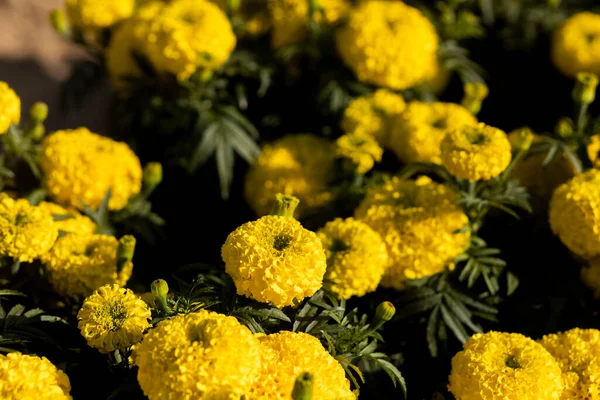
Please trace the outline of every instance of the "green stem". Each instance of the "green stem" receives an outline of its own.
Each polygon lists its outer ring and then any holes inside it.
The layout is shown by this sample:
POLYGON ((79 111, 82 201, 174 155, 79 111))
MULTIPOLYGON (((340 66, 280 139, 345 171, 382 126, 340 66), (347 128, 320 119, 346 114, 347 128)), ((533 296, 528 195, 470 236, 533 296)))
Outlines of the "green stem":
POLYGON ((299 199, 291 195, 277 194, 271 214, 275 216, 282 216, 293 217, 294 212, 296 208, 299 203, 299 199))

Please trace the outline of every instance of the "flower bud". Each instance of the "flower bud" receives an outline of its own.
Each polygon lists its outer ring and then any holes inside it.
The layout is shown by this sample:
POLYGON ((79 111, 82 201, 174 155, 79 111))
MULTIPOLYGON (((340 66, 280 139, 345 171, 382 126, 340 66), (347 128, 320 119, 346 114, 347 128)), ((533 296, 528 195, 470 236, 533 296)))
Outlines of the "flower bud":
POLYGON ((294 212, 299 203, 299 199, 295 197, 290 195, 286 195, 279 193, 276 197, 273 208, 270 215, 293 217, 294 212))
POLYGON ((163 172, 161 163, 157 162, 149 162, 145 167, 143 173, 143 182, 144 186, 153 188, 162 182, 163 176, 163 172))
POLYGON ((33 126, 28 133, 29 133, 30 137, 35 141, 39 141, 42 139, 46 132, 44 125, 40 124, 36 124, 38 125, 33 126))
POLYGON ((50 18, 52 25, 56 31, 60 34, 64 36, 69 36, 71 33, 71 27, 68 19, 63 9, 54 9, 50 14, 50 18))
POLYGON ((158 279, 154 281, 153 281, 151 285, 151 291, 154 298, 161 299, 166 299, 169 291, 169 287, 166 281, 162 279, 158 279))
POLYGON ((487 97, 489 93, 489 89, 484 83, 476 82, 470 82, 465 84, 464 89, 464 95, 462 100, 461 105, 469 110, 472 114, 477 115, 481 109, 482 104, 483 100, 487 97))
POLYGON ((314 380, 312 374, 306 372, 299 375, 296 380, 293 389, 291 398, 294 400, 313 400, 313 384, 314 380))
POLYGON ((43 102, 35 102, 31 107, 29 111, 31 119, 34 123, 39 124, 43 123, 48 117, 48 105, 43 102))
POLYGON ((590 73, 578 73, 576 77, 576 83, 572 95, 575 102, 583 104, 591 104, 595 99, 595 94, 596 88, 598 84, 598 76, 594 74, 590 73))
POLYGON ((512 150, 526 151, 530 148, 535 136, 531 129, 527 127, 523 127, 515 131, 515 134, 510 135, 509 139, 511 143, 512 150))
POLYGON ((575 132, 574 128, 573 123, 570 118, 564 117, 560 119, 559 120, 555 128, 556 132, 560 137, 565 138, 571 137, 574 133, 575 132))
POLYGON ((376 314, 375 318, 382 321, 387 322, 391 320, 395 314, 396 310, 394 305, 390 302, 388 301, 383 301, 376 309, 376 314))
POLYGON ((117 268, 120 272, 125 265, 133 259, 135 249, 136 241, 135 237, 131 235, 124 235, 119 241, 117 252, 117 268))

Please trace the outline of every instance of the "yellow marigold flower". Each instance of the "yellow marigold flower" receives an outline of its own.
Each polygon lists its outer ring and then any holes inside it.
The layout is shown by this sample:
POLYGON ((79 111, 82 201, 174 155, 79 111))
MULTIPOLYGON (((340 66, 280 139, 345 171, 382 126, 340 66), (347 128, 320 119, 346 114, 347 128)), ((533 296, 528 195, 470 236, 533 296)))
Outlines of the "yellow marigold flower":
POLYGON ((403 163, 425 162, 437 164, 441 164, 440 147, 442 141, 448 131, 477 124, 477 119, 466 109, 458 104, 438 102, 428 103, 414 101, 409 103, 405 111, 394 120, 389 146, 403 163))
POLYGON ((311 296, 322 287, 322 282, 326 269, 326 256, 321 242, 315 233, 303 228, 293 217, 271 215, 243 224, 230 234, 222 247, 221 253, 227 272, 232 278, 236 286, 238 294, 280 307, 296 304, 306 297, 311 296))
POLYGON ((361 4, 350 12, 347 24, 337 34, 337 47, 343 61, 356 75, 360 81, 398 90, 402 90, 412 87, 433 76, 433 71, 439 68, 437 64, 438 37, 434 26, 420 11, 401 2, 379 1, 369 1, 361 4))
POLYGON ((150 327, 151 311, 147 304, 130 290, 114 284, 108 284, 97 289, 93 294, 86 298, 77 315, 78 322, 78 328, 88 344, 103 353, 108 353, 117 350, 123 350, 141 341, 144 333, 150 327))
POLYGON ((600 156, 599 158, 600 150, 600 134, 597 134, 590 137, 590 142, 587 146, 587 153, 590 160, 593 164, 595 168, 600 168, 600 156))
POLYGON ((552 53, 552 58, 554 63, 563 74, 574 77, 578 72, 588 72, 600 75, 600 15, 589 12, 578 13, 567 19, 559 29, 553 34, 552 53))
POLYGON ((383 150, 379 145, 373 136, 355 133, 350 133, 344 135, 337 139, 336 144, 336 153, 337 157, 350 160, 355 167, 356 174, 364 174, 371 170, 376 162, 381 161, 383 154, 383 150))
POLYGON ((449 389, 457 399, 466 400, 559 400, 563 389, 560 366, 552 356, 543 346, 531 339, 516 333, 489 332, 484 334, 475 334, 466 342, 462 350, 453 357, 449 389))
POLYGON ((402 180, 397 177, 387 178, 383 183, 370 187, 364 199, 355 212, 355 217, 368 225, 381 236, 387 247, 390 263, 383 277, 381 286, 402 289, 406 280, 423 278, 440 272, 447 266, 452 268, 452 260, 468 248, 470 235, 470 231, 458 232, 468 227, 468 218, 460 207, 455 204, 457 196, 451 189, 426 177, 421 177, 416 180, 402 180))
POLYGON ((133 357, 135 363, 138 367, 138 381, 145 395, 151 400, 173 400, 238 399, 249 389, 260 369, 260 345, 249 329, 241 325, 234 317, 226 316, 210 311, 202 310, 198 312, 177 316, 161 322, 147 333, 141 343, 134 348, 133 357))
POLYGON ((442 165, 455 177, 471 181, 482 180, 489 180, 498 176, 507 168, 511 160, 511 146, 506 134, 502 130, 480 123, 474 126, 467 126, 449 131, 441 143, 441 155, 442 165))
POLYGON ((52 216, 54 220, 54 224, 59 231, 67 233, 86 234, 93 234, 96 230, 96 225, 89 217, 82 215, 76 210, 72 208, 66 209, 55 203, 43 201, 38 206, 43 209, 47 210, 52 216))
POLYGON ((11 125, 20 123, 21 103, 20 99, 13 89, 10 88, 6 82, 0 81, 0 134, 5 134, 11 125))
MULTIPOLYGON (((548 200, 555 188, 564 183, 576 175, 576 170, 564 154, 558 156, 544 169, 543 162, 548 154, 544 153, 535 153, 533 154, 525 154, 522 158, 517 161, 512 170, 510 176, 515 179, 530 192, 542 199, 548 200)), ((513 151, 517 151, 522 141, 519 138, 521 128, 512 132, 508 135, 513 151)), ((542 138, 538 135, 534 135, 533 143, 541 142, 542 138)))
POLYGON ((29 399, 52 400, 71 400, 70 392, 71 388, 70 382, 68 376, 63 372, 55 367, 49 360, 44 357, 40 357, 13 352, 6 355, 0 354, 0 398, 4 400, 22 400, 29 399))
POLYGON ((353 296, 362 296, 376 289, 389 262, 386 246, 379 234, 364 223, 351 218, 343 219, 338 218, 333 221, 329 222, 316 233, 323 243, 327 259, 327 270, 325 276, 326 285, 339 297, 348 299, 353 296))
MULTIPOLYGON (((305 0, 269 0, 269 9, 273 23, 272 42, 273 47, 278 48, 303 42, 307 37, 309 30, 309 1, 305 0)), ((315 11, 314 16, 315 22, 325 25, 330 25, 334 24, 347 15, 352 4, 347 0, 320 0, 317 2, 319 10, 315 11)))
POLYGON ((98 208, 110 188, 111 192, 108 207, 112 210, 118 210, 125 207, 129 199, 140 192, 142 179, 142 169, 139 159, 131 149, 124 143, 114 141, 91 132, 87 128, 57 131, 43 139, 40 160, 40 166, 44 173, 48 190, 51 196, 59 203, 72 206, 81 209, 84 204, 94 209, 98 208))
POLYGON ((600 298, 600 258, 596 257, 589 261, 587 266, 582 267, 581 272, 581 278, 584 284, 591 289, 594 290, 594 298, 600 298))
POLYGON ((402 96, 386 89, 380 89, 369 95, 359 97, 350 102, 344 112, 341 124, 342 129, 347 133, 355 133, 374 136, 383 147, 387 146, 389 133, 391 126, 391 122, 394 116, 404 111, 406 104, 402 96))
POLYGON ((96 29, 109 27, 119 21, 130 17, 133 13, 135 6, 135 0, 66 0, 66 6, 67 14, 71 23, 76 27, 83 29, 96 29))
POLYGON ((58 230, 49 211, 41 207, 31 206, 27 199, 13 199, 4 193, 0 193, 0 254, 22 262, 30 262, 48 252, 55 242, 58 235, 58 230))
POLYGON ((560 366, 564 375, 565 387, 561 399, 586 399, 595 400, 600 399, 600 331, 593 329, 582 329, 576 328, 565 332, 544 336, 540 342, 556 360, 560 366))
POLYGON ((117 284, 123 287, 130 277, 133 269, 133 265, 130 260, 119 268, 117 260, 117 253, 119 246, 119 241, 111 236, 97 234, 93 235, 68 234, 58 238, 52 249, 41 257, 41 262, 45 264, 49 280, 56 292, 64 296, 77 297, 85 297, 91 295, 93 291, 107 284, 117 284))
POLYGON ((276 193, 282 193, 300 198, 300 205, 296 212, 298 218, 326 203, 331 197, 328 187, 334 166, 335 156, 333 144, 325 139, 309 134, 289 135, 263 147, 262 152, 250 169, 245 179, 245 198, 256 214, 261 216, 270 213, 276 193))
POLYGON ((582 257, 589 259, 600 255, 600 217, 600 171, 593 169, 576 176, 556 189, 553 194, 550 202, 549 217, 551 229, 556 234, 569 250, 582 257))
POLYGON ((261 359, 261 365, 259 374, 246 396, 252 400, 263 400, 290 399, 296 378, 302 373, 308 372, 314 377, 313 392, 313 398, 321 400, 353 400, 357 398, 350 389, 350 384, 341 365, 330 354, 316 338, 306 333, 283 331, 279 333, 259 336, 261 359))

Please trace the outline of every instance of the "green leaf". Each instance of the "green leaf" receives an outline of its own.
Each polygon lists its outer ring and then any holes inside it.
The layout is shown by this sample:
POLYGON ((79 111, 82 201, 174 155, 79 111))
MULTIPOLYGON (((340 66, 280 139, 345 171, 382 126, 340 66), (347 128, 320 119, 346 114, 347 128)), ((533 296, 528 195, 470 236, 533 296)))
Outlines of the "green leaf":
POLYGON ((390 376, 395 387, 399 384, 405 398, 407 398, 407 389, 405 380, 400 371, 390 362, 386 360, 382 359, 377 359, 377 363, 379 363, 384 371, 390 376))
POLYGON ((542 166, 545 168, 549 166, 554 160, 558 154, 558 153, 560 146, 558 142, 555 142, 549 149, 547 154, 542 163, 542 166))
POLYGON ((436 337, 436 333, 439 320, 439 313, 440 307, 436 306, 431 313, 428 319, 426 331, 426 336, 429 349, 430 353, 434 358, 437 357, 438 351, 437 341, 436 337))
POLYGON ((213 122, 202 132, 202 138, 191 157, 188 167, 188 172, 190 173, 194 172, 197 168, 203 164, 211 157, 215 150, 217 145, 216 139, 219 128, 219 122, 213 122))
POLYGON ((482 328, 478 325, 474 324, 472 320, 472 314, 460 301, 448 294, 445 294, 444 297, 448 306, 453 313, 459 318, 459 320, 473 331, 477 333, 482 333, 482 328))
POLYGON ((495 314, 499 311, 495 308, 472 298, 452 288, 447 289, 452 295, 454 297, 461 302, 471 307, 479 310, 483 312, 488 313, 495 314))
POLYGON ((440 307, 441 314, 443 319, 445 323, 450 329, 454 334, 457 339, 463 344, 467 341, 469 336, 460 322, 454 318, 446 307, 443 303, 440 307))
POLYGON ((514 293, 519 285, 519 281, 518 277, 511 272, 509 272, 511 271, 507 272, 507 295, 510 296, 514 293))
POLYGON ((217 169, 219 177, 221 189, 221 195, 223 199, 227 199, 229 196, 229 190, 233 178, 234 158, 233 148, 230 146, 230 142, 227 136, 223 134, 218 134, 216 141, 216 155, 217 169))
POLYGON ((225 121, 222 123, 227 127, 230 134, 230 138, 231 144, 236 152, 248 163, 252 164, 260 154, 260 149, 256 143, 237 125, 229 121, 225 121))
POLYGON ((442 299, 442 294, 436 294, 436 295, 414 302, 404 306, 399 309, 395 315, 399 318, 404 319, 423 312, 436 306, 439 305, 442 299))

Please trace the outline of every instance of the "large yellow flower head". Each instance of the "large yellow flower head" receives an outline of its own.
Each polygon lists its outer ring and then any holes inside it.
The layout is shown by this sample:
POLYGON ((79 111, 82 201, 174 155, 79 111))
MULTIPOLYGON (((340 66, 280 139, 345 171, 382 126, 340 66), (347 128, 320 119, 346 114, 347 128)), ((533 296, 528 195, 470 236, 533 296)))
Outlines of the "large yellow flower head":
POLYGON ((338 297, 347 299, 353 296, 362 296, 369 292, 375 291, 388 264, 388 256, 386 246, 380 235, 364 223, 351 218, 343 219, 338 218, 328 223, 316 233, 323 243, 327 259, 327 270, 325 276, 325 283, 338 297))
POLYGON ((343 61, 356 75, 360 81, 398 90, 403 90, 414 86, 430 78, 437 67, 438 36, 432 23, 417 9, 400 2, 393 2, 381 0, 363 2, 351 12, 346 25, 342 27, 337 36, 337 47, 343 61))
POLYGON ((270 215, 244 224, 228 235, 221 252, 227 273, 233 278, 238 294, 280 307, 297 304, 306 297, 311 296, 322 287, 323 279, 326 269, 326 258, 322 243, 315 233, 303 228, 299 222, 290 216, 293 212, 294 205, 282 215, 270 215))
POLYGON ((550 201, 549 218, 552 231, 556 234, 569 250, 582 257, 589 259, 600 255, 600 207, 600 171, 592 169, 571 179, 557 188, 554 192, 550 201))
POLYGON ((54 224, 60 232, 82 234, 93 234, 96 230, 96 224, 88 217, 81 214, 75 209, 71 208, 67 209, 57 204, 50 202, 42 201, 38 206, 39 208, 47 210, 52 216, 54 220, 54 224))
POLYGON ((313 391, 313 398, 321 400, 353 400, 357 398, 350 389, 350 384, 341 365, 330 355, 317 338, 305 333, 283 331, 279 333, 259 337, 261 353, 261 366, 259 374, 246 396, 251 400, 290 400, 295 380, 301 374, 307 372, 314 376, 313 391))
POLYGON ((30 399, 49 400, 71 400, 70 392, 71 388, 70 382, 68 376, 62 371, 57 369, 49 360, 44 357, 40 357, 13 352, 6 355, 0 354, 0 398, 4 400, 26 400, 30 399))
POLYGON ((10 88, 6 82, 0 81, 0 134, 5 134, 11 125, 20 123, 21 103, 20 99, 13 89, 10 88))
POLYGON ((58 238, 52 249, 41 257, 41 262, 45 264, 49 280, 56 292, 64 296, 75 297, 87 297, 100 287, 107 284, 117 284, 122 287, 131 276, 133 265, 131 261, 127 261, 124 265, 118 266, 117 253, 119 246, 119 241, 111 236, 97 234, 93 235, 73 234, 67 234, 58 238))
POLYGON ((296 216, 299 217, 324 204, 332 197, 328 189, 328 184, 331 179, 335 160, 335 149, 332 143, 322 138, 309 134, 289 135, 263 147, 262 152, 250 169, 245 179, 245 198, 257 215, 261 216, 271 212, 276 193, 282 193, 298 197, 300 201, 299 207, 296 211, 296 216))
POLYGON ((135 6, 135 0, 66 0, 66 10, 70 21, 75 27, 86 30, 91 28, 91 30, 109 27, 118 22, 129 17, 133 14, 135 6))
POLYGON ((58 230, 49 211, 40 207, 33 206, 25 199, 14 200, 4 193, 0 193, 0 255, 7 256, 22 262, 30 262, 49 251, 56 241, 58 234, 58 230))
POLYGON ((394 117, 405 110, 406 104, 402 96, 386 89, 380 89, 369 95, 359 97, 350 102, 344 112, 341 124, 342 129, 347 133, 356 133, 374 136, 382 146, 386 147, 388 142, 388 137, 390 133, 391 123, 394 117))
POLYGON ((350 133, 339 137, 336 141, 336 156, 350 161, 354 169, 357 174, 364 174, 372 169, 375 163, 381 161, 383 154, 383 150, 373 136, 356 133, 350 133))
MULTIPOLYGON (((278 48, 294 44, 300 43, 306 40, 309 30, 309 1, 303 0, 269 0, 269 8, 273 24, 272 43, 273 47, 278 48)), ((334 24, 347 15, 352 4, 347 0, 319 0, 317 3, 319 9, 315 11, 314 17, 314 21, 325 26, 334 24)))
POLYGON ((565 387, 561 399, 567 400, 573 399, 600 400, 600 331, 593 329, 582 329, 576 328, 565 332, 544 336, 540 342, 557 361, 562 369, 565 387))
POLYGON ((560 366, 552 356, 543 346, 531 339, 520 334, 512 333, 489 332, 484 334, 475 334, 466 342, 462 350, 453 357, 449 389, 458 400, 559 400, 563 389, 560 366))
POLYGON ((565 21, 561 27, 554 33, 552 47, 552 58, 554 63, 561 72, 568 76, 574 76, 578 73, 583 72, 588 72, 600 75, 600 15, 589 12, 582 12, 574 15, 565 21))
POLYGON ((393 126, 389 146, 403 163, 426 162, 441 165, 440 145, 446 134, 450 130, 456 129, 477 124, 477 119, 466 109, 458 104, 441 102, 429 103, 415 101, 408 104, 406 110, 395 119, 393 126))
POLYGON ((144 333, 150 327, 151 311, 147 304, 130 290, 114 284, 108 284, 97 289, 93 294, 86 298, 77 315, 79 329, 89 346, 94 347, 104 354, 118 350, 123 350, 141 341, 144 333))
POLYGON ((469 231, 459 231, 468 227, 468 218, 460 207, 455 204, 457 196, 451 189, 426 177, 421 177, 416 180, 402 180, 397 177, 387 178, 383 183, 370 187, 364 199, 355 212, 355 217, 368 225, 381 236, 387 247, 390 264, 385 272, 381 284, 386 287, 402 289, 406 280, 423 278, 440 272, 447 266, 452 268, 452 260, 468 248, 470 235, 469 231))
POLYGON ((600 258, 596 257, 589 261, 588 265, 582 267, 581 272, 581 278, 583 282, 586 286, 594 291, 594 297, 600 300, 600 258))
POLYGON ((441 143, 441 155, 442 165, 455 177, 471 181, 482 180, 489 180, 498 176, 507 168, 511 160, 511 146, 506 134, 502 130, 481 123, 473 126, 467 126, 449 131, 441 143))
POLYGON ((147 333, 141 343, 135 346, 133 356, 135 364, 139 367, 138 374, 138 381, 145 395, 151 400, 186 400, 239 399, 250 387, 260 369, 260 345, 249 329, 241 325, 234 317, 226 316, 210 311, 202 310, 198 312, 177 316, 161 322, 147 333))
POLYGON ((86 128, 57 131, 43 139, 40 160, 40 165, 44 173, 48 190, 50 194, 58 203, 75 207, 81 209, 84 204, 94 209, 98 208, 110 189, 111 193, 108 206, 112 210, 118 210, 125 207, 129 199, 140 192, 142 181, 142 169, 139 159, 125 143, 114 141, 91 132, 86 128))

